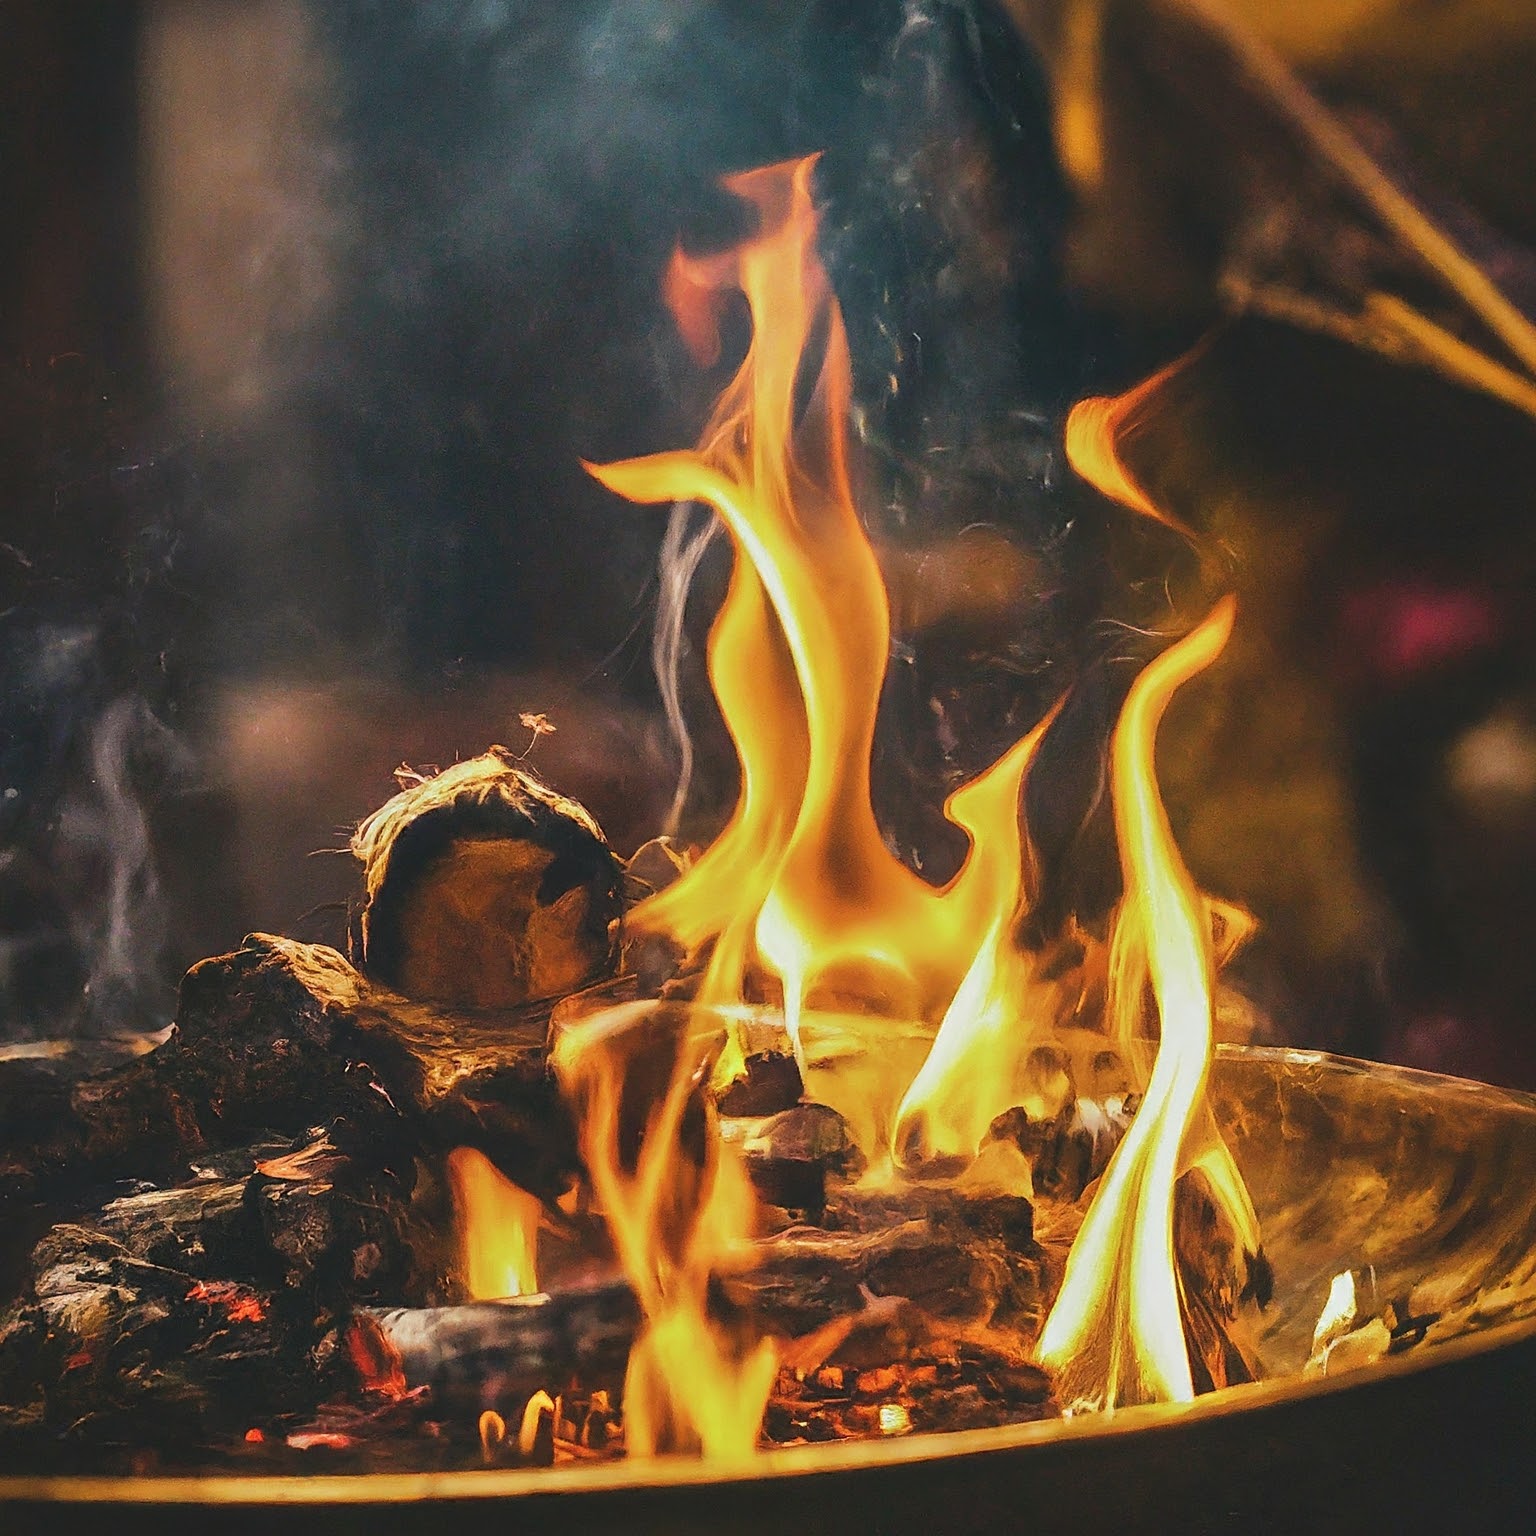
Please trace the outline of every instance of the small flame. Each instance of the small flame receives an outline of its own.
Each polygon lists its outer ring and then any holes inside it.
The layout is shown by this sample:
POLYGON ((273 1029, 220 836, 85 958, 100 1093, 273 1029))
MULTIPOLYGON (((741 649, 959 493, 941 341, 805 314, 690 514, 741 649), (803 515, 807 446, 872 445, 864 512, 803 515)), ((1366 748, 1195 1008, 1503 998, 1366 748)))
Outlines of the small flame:
POLYGON ((777 1371, 777 1351, 771 1340, 742 1341, 709 1316, 707 1296, 711 1275, 739 1265, 755 1223, 756 1201, 737 1153, 721 1143, 700 1088, 721 1038, 675 1031, 638 1028, 646 1006, 622 1008, 566 1031, 557 1041, 553 1062, 567 1098, 576 1106, 581 1145, 597 1204, 647 1321, 631 1349, 624 1391, 625 1436, 628 1453, 696 1452, 719 1461, 738 1462, 754 1455, 760 1421, 777 1371), (662 1089, 646 1107, 638 1137, 625 1131, 635 1084, 647 1079, 645 1052, 655 1052, 666 1072, 662 1089))
POLYGON ((1111 943, 1109 1008, 1115 1030, 1125 1042, 1139 1036, 1148 987, 1160 1019, 1160 1041, 1143 1102, 1106 1171, 1067 1262, 1064 1284, 1039 1340, 1039 1358, 1060 1373, 1066 1398, 1105 1406, 1168 1399, 1186 1401, 1195 1395, 1183 1328, 1173 1241, 1174 1192, 1179 1174, 1194 1161, 1213 1170, 1212 1186, 1238 1216, 1241 1236, 1251 1244, 1254 1224, 1245 1191, 1205 1106, 1204 1089, 1212 1047, 1213 948, 1208 910, 1178 852, 1157 787, 1153 760, 1158 725, 1176 690, 1211 664, 1225 647, 1236 614, 1230 596, 1199 626, 1149 665, 1131 688, 1112 743, 1112 786, 1124 884, 1111 943))
POLYGON ((497 1450, 506 1440, 507 1428, 504 1418, 494 1410, 484 1410, 479 1417, 478 1427, 483 1459, 488 1463, 494 1462, 497 1450))
POLYGON ((556 1416, 556 1403, 546 1391, 540 1390, 532 1395, 525 1406, 519 1429, 518 1446, 520 1454, 526 1458, 532 1455, 536 1448, 542 1421, 546 1413, 553 1420, 556 1416))
POLYGON ((972 1156, 992 1120, 1013 1103, 1019 1064, 1038 1035, 1021 1008, 1033 988, 1028 961, 1013 942, 1014 923, 1033 896, 1033 855, 1017 815, 1023 784, 1059 705, 986 775, 955 792, 944 807, 947 818, 971 834, 975 851, 970 872, 979 906, 992 912, 991 924, 944 1016, 930 1052, 899 1107, 893 1144, 905 1161, 972 1156))
POLYGON ((448 1154, 447 1165, 459 1237, 461 1266, 471 1300, 492 1300, 537 1293, 537 1242, 542 1213, 540 1201, 506 1178, 481 1152, 464 1146, 448 1154))
POLYGON ((1198 356, 1199 346, 1123 394, 1115 397, 1091 397, 1078 402, 1070 411, 1065 428, 1065 453, 1076 473, 1110 499, 1190 537, 1190 530, 1175 516, 1157 504, 1124 461, 1120 451, 1124 438, 1137 430, 1155 396, 1198 356))

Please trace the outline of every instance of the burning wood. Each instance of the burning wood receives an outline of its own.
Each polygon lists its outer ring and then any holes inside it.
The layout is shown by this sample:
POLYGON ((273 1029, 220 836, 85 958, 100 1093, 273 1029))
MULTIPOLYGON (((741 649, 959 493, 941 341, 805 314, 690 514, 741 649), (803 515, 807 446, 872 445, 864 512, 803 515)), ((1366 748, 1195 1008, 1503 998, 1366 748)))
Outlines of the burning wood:
POLYGON ((516 1015, 467 1017, 410 1001, 366 979, 334 949, 254 934, 239 951, 195 965, 183 982, 174 1031, 162 1047, 137 1061, 52 1095, 59 1122, 40 1148, 23 1143, 28 1122, 0 1127, 15 1163, 32 1156, 28 1187, 59 1192, 108 1178, 139 1177, 160 1181, 185 1175, 198 1157, 265 1132, 297 1136, 311 1125, 339 1118, 381 1146, 438 1148, 476 1145, 525 1187, 552 1200, 568 1187, 578 1166, 568 1117, 548 1073, 545 1046, 548 1010, 536 1006, 516 1015))
MULTIPOLYGON (((872 804, 870 754, 891 637, 887 598, 847 472, 849 361, 839 310, 816 256, 810 159, 732 178, 759 228, 722 256, 674 259, 667 292, 684 333, 702 342, 731 290, 747 297, 754 340, 696 448, 593 469, 606 485, 637 502, 706 501, 717 511, 735 551, 731 585, 711 636, 710 678, 742 765, 740 803, 721 836, 695 858, 657 847, 631 871, 630 959, 677 958, 697 980, 692 1004, 565 995, 616 978, 622 875, 593 819, 499 749, 403 788, 353 840, 366 886, 353 965, 335 950, 262 935, 187 974, 171 1038, 144 1059, 59 1094, 39 1191, 77 1199, 94 1179, 211 1177, 141 1192, 53 1228, 34 1252, 29 1292, 0 1329, 0 1382, 30 1382, 47 1424, 174 1402, 191 1440, 253 1428, 286 1451, 340 1454, 409 1423, 433 1426, 472 1460, 687 1451, 742 1462, 761 1444, 1011 1421, 1082 1406, 1178 1397, 1252 1376, 1239 1314, 1265 1285, 1253 1211, 1204 1098, 1221 912, 1195 887, 1174 844, 1152 770, 1158 720, 1176 690, 1219 657, 1234 617, 1230 600, 1149 666, 1132 689, 1112 747, 1112 792, 1124 882, 1105 962, 1108 1017, 1090 1037, 1101 1076, 1126 1075, 1122 1092, 1080 1098, 1071 1052, 1049 1038, 1085 991, 1017 941, 1039 898, 1023 792, 1057 708, 945 803, 969 851, 947 885, 929 885, 885 846, 872 804), (544 1230, 560 1237, 562 1283, 540 1290, 544 1230), (777 1004, 778 1040, 753 1040, 749 1009, 777 1004), (229 1152, 274 1131, 280 1144, 229 1152)), ((1140 397, 1081 414, 1068 446, 1121 501, 1160 515, 1114 454, 1140 397)))

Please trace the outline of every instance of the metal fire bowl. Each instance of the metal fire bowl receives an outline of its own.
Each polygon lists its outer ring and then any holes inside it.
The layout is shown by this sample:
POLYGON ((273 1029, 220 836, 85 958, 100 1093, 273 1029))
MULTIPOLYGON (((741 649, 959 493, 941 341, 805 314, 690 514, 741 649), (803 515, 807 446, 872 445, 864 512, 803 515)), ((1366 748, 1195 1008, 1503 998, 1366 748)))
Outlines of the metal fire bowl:
POLYGON ((684 1459, 522 1471, 296 1477, 0 1478, 0 1531, 270 1532, 284 1516, 311 1532, 558 1532, 799 1533, 995 1532, 1536 1530, 1536 1098, 1460 1080, 1303 1052, 1249 1048, 1222 1050, 1212 1075, 1216 1110, 1256 1199, 1278 1285, 1259 1345, 1268 1379, 1185 1404, 1022 1426, 770 1452, 730 1475, 684 1459), (1366 1308, 1412 1297, 1442 1314, 1420 1343, 1348 1373, 1302 1377, 1315 1323, 1334 1274, 1354 1269, 1366 1308))

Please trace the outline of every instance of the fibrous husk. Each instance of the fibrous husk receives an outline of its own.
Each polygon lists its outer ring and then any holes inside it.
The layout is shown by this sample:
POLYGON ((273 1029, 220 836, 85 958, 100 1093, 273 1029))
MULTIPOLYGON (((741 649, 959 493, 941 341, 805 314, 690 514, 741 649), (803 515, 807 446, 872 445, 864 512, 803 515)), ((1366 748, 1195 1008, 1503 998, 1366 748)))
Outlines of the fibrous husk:
POLYGON ((361 968, 378 981, 413 998, 471 1010, 515 1006, 531 998, 562 996, 611 973, 616 953, 622 871, 595 820, 580 804, 551 790, 503 746, 408 785, 358 827, 351 849, 362 863, 366 896, 358 927, 357 955, 361 968))

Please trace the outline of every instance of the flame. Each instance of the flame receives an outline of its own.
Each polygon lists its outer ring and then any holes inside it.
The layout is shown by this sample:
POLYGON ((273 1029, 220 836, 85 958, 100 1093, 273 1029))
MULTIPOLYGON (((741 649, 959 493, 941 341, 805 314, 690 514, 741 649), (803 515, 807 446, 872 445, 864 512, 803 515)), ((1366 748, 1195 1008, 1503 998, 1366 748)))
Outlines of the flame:
MULTIPOLYGON (((708 675, 740 764, 739 799, 722 833, 675 881, 627 915, 630 931, 663 933, 708 959, 697 1000, 723 1009, 777 988, 802 1070, 810 1066, 799 1026, 808 1008, 853 1013, 938 1033, 893 1117, 897 1090, 868 1121, 890 1145, 865 1149, 873 1168, 973 1157, 991 1119, 1018 1100, 1029 1053, 1057 1008, 1013 935, 1035 896, 1033 858, 1020 815, 1025 782, 1053 715, 948 800, 944 814, 970 841, 961 870, 941 889, 925 883, 885 846, 871 802, 871 750, 892 635, 887 593, 853 498, 846 454, 851 370, 841 315, 815 251, 814 157, 747 172, 724 184, 756 212, 757 230, 732 250, 703 259, 675 253, 663 287, 683 339, 702 364, 718 356, 720 309, 738 291, 752 316, 751 342, 694 448, 586 468, 608 488, 636 503, 704 502, 715 511, 733 549, 730 584, 709 636, 708 675)), ((1249 1243, 1253 1211, 1202 1095, 1211 1044, 1211 978, 1218 952, 1241 941, 1245 914, 1210 903, 1194 888, 1171 837, 1152 773, 1156 727, 1174 690, 1220 654, 1233 620, 1230 600, 1138 678, 1115 736, 1112 779, 1125 885, 1110 951, 1109 990, 1117 1034, 1147 1090, 1087 1217, 1041 1347, 1075 1396, 1113 1403, 1192 1395, 1172 1239, 1174 1183, 1185 1168, 1199 1166, 1249 1243), (1162 1018, 1155 1062, 1140 1035, 1148 986, 1162 1018)), ((626 1126, 623 1105, 639 1063, 620 1035, 645 1015, 621 1011, 562 1035, 554 1063, 577 1114, 593 1189, 646 1318, 626 1379, 626 1438, 632 1452, 691 1449, 730 1459, 750 1454, 776 1365, 773 1348, 728 1334, 707 1312, 709 1277, 735 1261, 752 1224, 753 1201, 735 1154, 708 1140, 687 1152, 686 1117, 710 1111, 698 1091, 701 1075, 733 1060, 732 1052, 675 1030, 642 1127, 626 1126)), ((1119 459, 1119 443, 1184 358, 1123 397, 1082 402, 1067 421, 1067 452, 1078 472, 1120 503, 1182 531, 1119 459)))
POLYGON ((1033 897, 1033 855, 1017 814, 1024 783, 1042 741, 1060 704, 986 775, 955 792, 944 806, 946 817, 972 835, 974 852, 970 874, 978 902, 993 913, 987 932, 949 1006, 925 1062, 900 1103, 893 1141, 904 1161, 971 1156, 992 1120, 1013 1103, 1019 1064, 1037 1035, 1020 1008, 1033 985, 1028 963, 1011 939, 1015 921, 1033 897))
POLYGON ((494 1464, 497 1450, 506 1440, 507 1428, 504 1418, 494 1410, 487 1409, 480 1414, 478 1422, 478 1431, 482 1449, 482 1455, 487 1464, 494 1464))
POLYGON ((1112 790, 1124 885, 1111 942, 1109 1009, 1116 1033, 1126 1042, 1139 1035, 1148 987, 1160 1020, 1160 1039, 1145 1097, 1105 1173, 1067 1262, 1064 1284, 1040 1337, 1039 1358, 1060 1373, 1065 1398, 1107 1406, 1165 1399, 1188 1400, 1195 1395, 1183 1327, 1173 1242, 1174 1193, 1178 1177, 1192 1162, 1213 1170, 1212 1186, 1239 1218, 1239 1232, 1252 1245, 1254 1224, 1245 1190, 1205 1106, 1204 1089, 1212 1047, 1213 948, 1208 910, 1178 852, 1158 790, 1153 762, 1158 725, 1176 690, 1219 657, 1232 629, 1236 603, 1229 596, 1199 626, 1149 665, 1132 687, 1112 740, 1112 790))
POLYGON ((538 1199, 507 1179, 481 1152, 464 1146, 449 1153, 447 1165, 460 1243, 460 1262, 471 1300, 492 1300, 537 1293, 537 1237, 543 1209, 538 1199))
POLYGON ((1160 522, 1189 538, 1193 536, 1187 526, 1171 513, 1157 504, 1124 460, 1120 451, 1122 441, 1144 421, 1149 405, 1167 383, 1191 364, 1202 349, 1202 343, 1125 393, 1112 397, 1091 397, 1075 403, 1065 425, 1065 453, 1075 472, 1107 497, 1132 510, 1160 522))
POLYGON ((631 1349, 624 1390, 625 1438, 629 1455, 692 1451, 723 1462, 739 1462, 755 1454, 758 1429, 779 1364, 772 1340, 742 1340, 708 1315, 707 1292, 713 1274, 739 1265, 755 1221, 756 1201, 736 1152, 721 1143, 699 1085, 721 1043, 719 1034, 695 1035, 660 1016, 646 1021, 646 1006, 616 1009, 567 1030, 557 1041, 553 1062, 564 1092, 576 1109, 580 1140, 594 1195, 646 1320, 631 1349), (627 1129, 635 1083, 645 1083, 658 1059, 665 1071, 664 1084, 646 1107, 638 1138, 627 1129))
POLYGON ((760 230, 732 252, 702 261, 677 253, 665 287, 680 328, 698 356, 714 351, 714 316, 728 286, 744 293, 754 323, 751 345, 694 449, 587 468, 611 490, 640 503, 707 502, 719 515, 735 551, 730 586, 709 638, 708 673, 741 767, 738 805, 723 832, 681 878, 628 915, 632 929, 668 933, 692 951, 714 944, 699 1000, 722 1005, 745 999, 750 977, 765 973, 779 984, 792 1040, 813 993, 882 1017, 936 1020, 977 963, 1005 970, 1006 935, 995 924, 1015 909, 1019 888, 1018 793, 1029 755, 1016 748, 950 801, 947 813, 971 836, 971 853, 959 874, 942 890, 929 886, 888 851, 870 801, 870 757, 891 638, 887 591, 853 500, 845 456, 851 368, 841 315, 816 255, 811 158, 735 175, 725 185, 757 210, 760 230), (809 380, 805 359, 820 349, 809 380))

